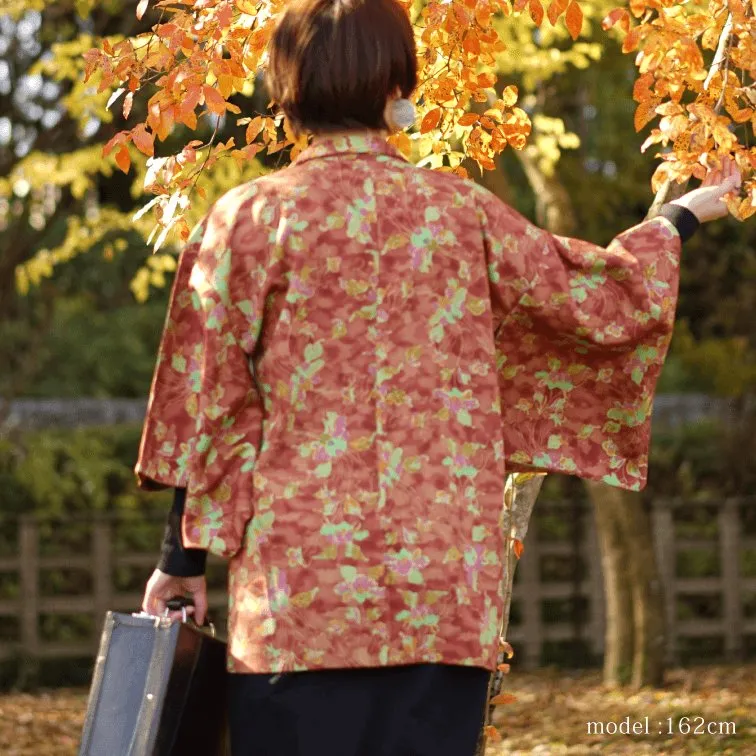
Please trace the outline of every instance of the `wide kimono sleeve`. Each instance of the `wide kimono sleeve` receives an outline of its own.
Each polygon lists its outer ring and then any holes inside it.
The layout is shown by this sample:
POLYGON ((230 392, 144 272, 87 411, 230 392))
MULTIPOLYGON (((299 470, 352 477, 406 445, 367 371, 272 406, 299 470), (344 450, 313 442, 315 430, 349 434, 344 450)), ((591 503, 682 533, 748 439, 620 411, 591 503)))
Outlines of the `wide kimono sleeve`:
POLYGON ((241 548, 246 527, 253 513, 253 472, 262 435, 262 402, 252 373, 251 358, 261 325, 254 291, 241 301, 234 299, 233 286, 250 284, 250 276, 235 268, 236 255, 232 255, 231 240, 238 202, 218 203, 208 217, 190 267, 179 268, 172 301, 186 297, 192 305, 171 305, 146 421, 137 473, 163 484, 187 487, 181 530, 183 547, 201 549, 230 558, 241 548), (157 435, 164 441, 159 446, 149 440, 157 435))
POLYGON ((674 224, 662 217, 641 223, 616 237, 606 248, 582 241, 553 235, 538 228, 489 193, 480 192, 479 216, 483 226, 493 308, 505 460, 509 472, 535 470, 566 473, 636 491, 646 486, 653 396, 672 335, 678 290, 681 241, 674 224))
POLYGON ((198 254, 206 225, 205 220, 195 227, 179 258, 175 275, 153 377, 135 472, 140 487, 150 490, 172 487, 186 487, 189 452, 194 438, 198 408, 202 339, 202 315, 197 297, 193 295, 189 287, 189 279, 198 254))

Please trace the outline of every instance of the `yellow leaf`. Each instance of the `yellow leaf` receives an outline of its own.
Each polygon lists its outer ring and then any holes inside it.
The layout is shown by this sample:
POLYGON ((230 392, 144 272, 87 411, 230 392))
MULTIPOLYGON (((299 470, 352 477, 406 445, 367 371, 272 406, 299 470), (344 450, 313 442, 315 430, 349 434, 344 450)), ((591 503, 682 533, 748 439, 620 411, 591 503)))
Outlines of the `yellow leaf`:
POLYGON ((499 100, 502 102, 502 106, 508 108, 513 106, 517 101, 519 92, 517 87, 513 85, 508 85, 503 91, 499 100))
POLYGON ((395 147, 406 157, 412 156, 412 142, 406 132, 403 131, 391 136, 389 140, 391 144, 395 147))

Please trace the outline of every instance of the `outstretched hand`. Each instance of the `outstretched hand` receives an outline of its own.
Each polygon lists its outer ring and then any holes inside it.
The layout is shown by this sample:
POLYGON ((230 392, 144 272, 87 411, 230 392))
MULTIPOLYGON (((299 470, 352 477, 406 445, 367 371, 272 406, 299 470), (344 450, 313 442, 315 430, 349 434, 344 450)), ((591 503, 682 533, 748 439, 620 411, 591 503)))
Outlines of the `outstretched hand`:
MULTIPOLYGON (((207 611, 207 596, 206 581, 204 576, 190 577, 174 577, 156 569, 147 583, 141 609, 148 614, 161 616, 165 613, 167 601, 178 596, 188 596, 194 601, 194 607, 187 607, 187 614, 193 614, 195 622, 200 626, 204 624, 207 611)), ((169 612, 169 618, 176 619, 181 617, 181 612, 169 612)))
POLYGON ((721 218, 727 215, 726 195, 738 189, 741 184, 741 175, 736 163, 732 158, 726 157, 718 169, 710 170, 700 187, 685 194, 670 203, 684 207, 694 214, 701 223, 721 218))

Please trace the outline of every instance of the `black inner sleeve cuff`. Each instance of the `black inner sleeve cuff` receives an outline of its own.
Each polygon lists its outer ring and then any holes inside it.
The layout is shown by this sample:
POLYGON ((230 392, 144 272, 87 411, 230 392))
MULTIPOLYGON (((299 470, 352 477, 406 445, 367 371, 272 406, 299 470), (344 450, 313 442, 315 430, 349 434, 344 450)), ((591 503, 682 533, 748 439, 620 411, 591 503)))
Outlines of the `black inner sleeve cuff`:
POLYGON ((669 203, 663 205, 658 214, 673 223, 681 237, 682 242, 687 241, 695 232, 701 224, 695 214, 686 208, 676 204, 669 203))
POLYGON ((181 542, 181 521, 183 514, 186 496, 186 488, 175 488, 173 504, 169 516, 162 545, 160 559, 156 568, 167 574, 176 577, 193 577, 200 576, 205 573, 207 552, 201 549, 185 549, 181 542))

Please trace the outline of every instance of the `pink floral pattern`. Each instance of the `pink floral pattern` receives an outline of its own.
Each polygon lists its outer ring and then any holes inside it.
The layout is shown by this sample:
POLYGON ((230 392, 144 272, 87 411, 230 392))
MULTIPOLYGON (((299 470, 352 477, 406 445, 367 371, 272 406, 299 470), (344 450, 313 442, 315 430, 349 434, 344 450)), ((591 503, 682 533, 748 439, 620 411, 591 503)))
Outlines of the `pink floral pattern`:
POLYGON ((184 544, 230 557, 229 669, 237 673, 441 662, 495 668, 501 620, 504 536, 499 525, 507 473, 533 470, 565 472, 637 491, 646 483, 651 401, 671 335, 678 284, 680 240, 672 225, 660 217, 620 234, 607 248, 542 232, 483 188, 454 176, 416 168, 380 138, 319 138, 287 168, 233 190, 216 203, 181 255, 153 384, 137 470, 142 484, 188 487, 183 527, 184 544))

